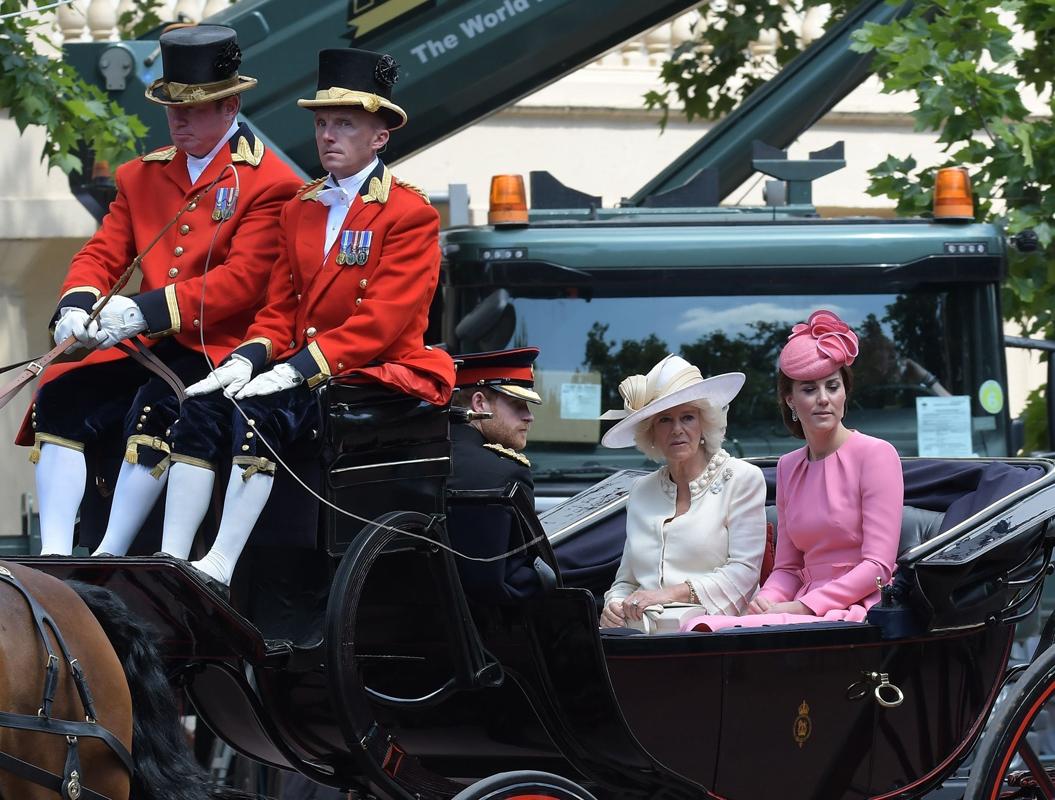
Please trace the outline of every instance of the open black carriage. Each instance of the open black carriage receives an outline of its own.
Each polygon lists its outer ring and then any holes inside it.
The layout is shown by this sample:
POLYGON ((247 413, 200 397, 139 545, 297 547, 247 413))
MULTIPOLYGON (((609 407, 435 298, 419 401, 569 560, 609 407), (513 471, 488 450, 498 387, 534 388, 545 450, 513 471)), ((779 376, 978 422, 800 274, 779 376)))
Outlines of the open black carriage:
MULTIPOLYGON (((1026 736, 1055 686, 1055 623, 1046 623, 1031 666, 1023 672, 1008 667, 1016 626, 1037 607, 1055 541, 1055 464, 1045 460, 905 460, 906 510, 897 580, 865 624, 832 623, 645 637, 600 635, 596 594, 610 583, 621 548, 621 512, 631 475, 618 474, 543 516, 548 532, 517 490, 446 493, 451 457, 448 429, 458 412, 334 380, 320 395, 326 421, 317 452, 307 454, 297 471, 332 503, 308 514, 295 511, 291 493, 276 491, 267 519, 309 536, 300 545, 252 547, 235 581, 233 603, 222 601, 175 561, 163 559, 23 559, 28 566, 112 588, 161 633, 167 656, 203 721, 239 752, 265 764, 299 771, 317 781, 370 796, 398 798, 503 797, 722 798, 903 798, 919 796, 944 781, 975 748, 969 797, 1053 796, 1049 776, 1026 736), (1002 687, 1010 690, 991 716, 1002 687)), ((772 490, 772 460, 759 460, 772 490)))

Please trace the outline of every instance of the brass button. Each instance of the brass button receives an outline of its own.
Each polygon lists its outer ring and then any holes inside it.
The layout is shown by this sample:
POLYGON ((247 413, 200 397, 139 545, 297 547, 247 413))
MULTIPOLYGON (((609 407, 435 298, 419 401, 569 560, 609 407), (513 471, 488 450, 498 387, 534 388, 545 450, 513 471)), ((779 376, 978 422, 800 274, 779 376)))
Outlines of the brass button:
POLYGON ((181 246, 177 246, 174 250, 174 256, 179 257, 184 253, 184 248, 181 246))
POLYGON ((200 327, 200 320, 198 319, 194 319, 193 322, 193 326, 197 328, 198 327, 200 327))
POLYGON ((360 288, 366 288, 368 283, 367 279, 364 278, 360 280, 359 284, 360 288))
POLYGON ((255 424, 256 424, 254 419, 249 419, 247 423, 250 426, 255 426, 255 424))
POLYGON ((179 268, 173 267, 168 270, 168 276, 171 278, 175 278, 179 273, 179 268))
POLYGON ((245 444, 241 446, 242 451, 245 452, 250 450, 250 446, 247 444, 245 444))
POLYGON ((357 298, 355 302, 355 305, 358 306, 362 303, 362 298, 357 298))
POLYGON ((190 211, 194 211, 197 207, 197 202, 193 202, 188 205, 187 210, 190 211))
POLYGON ((140 420, 141 422, 145 422, 147 419, 147 415, 145 414, 140 416, 140 420))
POLYGON ((171 428, 167 428, 169 429, 166 429, 165 434, 166 436, 170 436, 171 434, 171 428))
POLYGON ((137 424, 136 426, 136 430, 141 430, 143 429, 143 425, 141 424, 137 424))
POLYGON ((180 234, 185 235, 191 231, 189 224, 182 224, 179 229, 180 234))
POLYGON ((343 362, 338 362, 338 368, 340 369, 344 369, 344 365, 343 362))
POLYGON ((31 424, 34 429, 37 427, 37 424, 35 420, 33 420, 31 424))
POLYGON ((316 328, 312 326, 307 328, 305 333, 308 337, 312 337, 316 336, 317 332, 316 328))
POLYGON ((246 439, 250 439, 254 437, 254 433, 251 431, 247 431, 245 435, 246 439))
POLYGON ((144 413, 148 413, 152 410, 151 406, 148 405, 143 407, 143 411, 144 413))
POLYGON ((297 301, 299 302, 301 299, 302 295, 298 293, 296 296, 297 301))

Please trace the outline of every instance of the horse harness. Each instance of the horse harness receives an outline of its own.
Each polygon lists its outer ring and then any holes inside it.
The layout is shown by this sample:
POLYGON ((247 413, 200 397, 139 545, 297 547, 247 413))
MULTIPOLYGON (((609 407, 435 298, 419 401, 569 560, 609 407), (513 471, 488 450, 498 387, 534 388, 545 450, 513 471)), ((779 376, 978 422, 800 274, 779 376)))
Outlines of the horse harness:
POLYGON ((131 776, 134 767, 130 753, 116 736, 98 724, 93 700, 85 675, 77 659, 72 657, 54 620, 10 570, 0 565, 0 581, 14 588, 25 600, 29 607, 36 627, 47 654, 46 670, 41 705, 36 715, 20 714, 0 711, 0 727, 66 736, 67 753, 63 772, 60 776, 0 751, 0 769, 25 780, 55 791, 64 800, 111 800, 105 796, 83 786, 78 747, 79 737, 86 737, 102 740, 117 757, 131 776), (59 678, 59 658, 53 650, 46 629, 50 629, 69 668, 85 714, 85 722, 57 720, 50 717, 59 678))

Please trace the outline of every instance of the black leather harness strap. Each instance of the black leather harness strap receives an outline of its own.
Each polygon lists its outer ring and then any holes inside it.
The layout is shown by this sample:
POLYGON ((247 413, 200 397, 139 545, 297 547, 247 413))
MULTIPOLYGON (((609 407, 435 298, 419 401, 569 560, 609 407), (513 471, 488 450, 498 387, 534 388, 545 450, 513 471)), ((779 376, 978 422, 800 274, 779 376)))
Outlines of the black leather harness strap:
POLYGON ((82 786, 83 777, 79 759, 78 742, 81 737, 95 738, 107 745, 131 776, 133 769, 132 755, 117 737, 97 723, 94 702, 85 675, 76 658, 72 657, 59 629, 49 614, 9 569, 0 565, 0 581, 14 588, 27 603, 34 623, 47 654, 44 685, 40 707, 36 715, 0 712, 0 727, 65 736, 68 745, 63 776, 56 775, 0 751, 0 769, 55 791, 65 800, 110 800, 104 796, 82 786), (85 714, 85 721, 55 720, 50 715, 58 682, 59 662, 48 635, 50 630, 67 664, 85 714))
POLYGON ((69 780, 64 785, 62 777, 17 758, 0 752, 0 770, 8 772, 22 779, 51 790, 63 797, 72 800, 110 800, 112 799, 81 785, 79 775, 71 787, 69 780))

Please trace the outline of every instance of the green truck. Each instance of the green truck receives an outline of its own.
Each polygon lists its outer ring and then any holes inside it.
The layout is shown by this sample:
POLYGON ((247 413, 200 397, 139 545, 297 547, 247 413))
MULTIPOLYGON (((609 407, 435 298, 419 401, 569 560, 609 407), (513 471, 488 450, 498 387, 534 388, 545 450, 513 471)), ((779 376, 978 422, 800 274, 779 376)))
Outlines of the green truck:
MULTIPOLYGON (((1010 246, 995 226, 961 221, 818 218, 810 199, 810 181, 838 168, 845 158, 839 145, 798 162, 782 152, 869 74, 869 59, 848 49, 851 35, 866 22, 888 22, 907 7, 866 1, 646 185, 613 209, 539 171, 531 177, 531 210, 523 224, 450 227, 442 233, 444 279, 429 335, 455 353, 525 344, 542 347, 536 375, 547 402, 539 411, 530 447, 542 507, 615 469, 644 466, 637 453, 599 449, 601 411, 620 406, 618 380, 646 369, 667 352, 681 353, 708 374, 737 369, 748 374, 747 385, 729 412, 728 449, 742 456, 779 454, 798 445, 781 426, 774 401, 774 361, 791 325, 818 307, 832 308, 856 327, 863 343, 848 423, 894 443, 902 454, 1008 455, 1018 449, 1008 411, 1000 290, 1010 246), (773 177, 764 208, 731 207, 720 202, 758 170, 773 177)), ((294 100, 314 90, 315 52, 322 47, 361 46, 393 53, 401 66, 400 101, 415 112, 385 158, 396 162, 598 56, 608 48, 696 5, 682 0, 388 0, 314 3, 308 8, 280 0, 243 0, 213 19, 237 28, 245 53, 242 70, 261 79, 260 88, 245 95, 244 116, 307 174, 318 174, 313 139, 294 100)), ((160 113, 142 100, 142 90, 160 71, 156 40, 69 45, 66 56, 152 124, 151 146, 165 143, 160 113)), ((83 184, 75 190, 104 199, 106 189, 83 184)))

